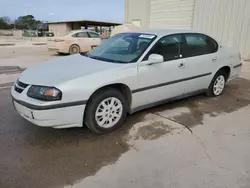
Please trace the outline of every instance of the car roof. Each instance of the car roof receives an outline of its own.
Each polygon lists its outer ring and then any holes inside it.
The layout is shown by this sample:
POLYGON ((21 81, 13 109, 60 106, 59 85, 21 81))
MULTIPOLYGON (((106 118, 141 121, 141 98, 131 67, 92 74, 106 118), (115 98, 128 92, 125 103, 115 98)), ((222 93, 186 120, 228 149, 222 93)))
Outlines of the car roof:
POLYGON ((159 37, 173 34, 188 33, 201 33, 199 32, 194 31, 190 30, 176 30, 160 29, 152 29, 148 30, 139 30, 133 31, 133 33, 137 33, 152 34, 159 36, 159 37))

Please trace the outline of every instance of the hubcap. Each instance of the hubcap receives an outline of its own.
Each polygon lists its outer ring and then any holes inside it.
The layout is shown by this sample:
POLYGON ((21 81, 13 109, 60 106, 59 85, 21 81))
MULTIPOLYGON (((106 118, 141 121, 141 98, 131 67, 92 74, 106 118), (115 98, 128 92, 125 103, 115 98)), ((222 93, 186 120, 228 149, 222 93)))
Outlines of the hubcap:
POLYGON ((110 128, 114 126, 120 119, 122 116, 123 111, 123 107, 121 101, 113 96, 102 101, 98 106, 96 110, 95 117, 95 119, 98 125, 103 128, 110 128))
POLYGON ((73 47, 72 50, 73 54, 74 54, 78 53, 78 49, 75 47, 73 47))
POLYGON ((219 76, 216 80, 214 84, 213 91, 216 96, 220 95, 224 89, 225 85, 225 80, 224 76, 220 75, 222 76, 219 76))

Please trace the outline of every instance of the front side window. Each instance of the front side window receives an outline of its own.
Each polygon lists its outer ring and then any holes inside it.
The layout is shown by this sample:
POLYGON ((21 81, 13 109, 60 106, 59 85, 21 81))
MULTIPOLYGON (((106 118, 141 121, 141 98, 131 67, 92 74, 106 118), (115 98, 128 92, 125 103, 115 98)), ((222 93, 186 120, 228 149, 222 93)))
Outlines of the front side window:
POLYGON ((201 34, 185 34, 184 37, 186 41, 186 44, 184 48, 183 53, 184 57, 190 57, 204 55, 214 53, 218 50, 218 45, 216 41, 205 35, 201 34))
POLYGON ((100 35, 96 33, 90 32, 89 33, 90 37, 93 38, 100 38, 100 35))
POLYGON ((74 33, 76 34, 72 35, 72 37, 81 38, 89 38, 89 37, 87 32, 80 32, 78 33, 74 33))
POLYGON ((178 35, 172 35, 164 37, 158 41, 154 47, 151 50, 149 54, 158 54, 163 56, 164 57, 164 61, 168 61, 173 60, 181 58, 180 57, 182 42, 182 38, 180 34, 176 34, 178 35))
POLYGON ((127 63, 136 62, 155 39, 157 36, 152 34, 134 33, 120 33, 103 42, 97 47, 85 55, 91 58, 109 62, 122 63, 127 63))

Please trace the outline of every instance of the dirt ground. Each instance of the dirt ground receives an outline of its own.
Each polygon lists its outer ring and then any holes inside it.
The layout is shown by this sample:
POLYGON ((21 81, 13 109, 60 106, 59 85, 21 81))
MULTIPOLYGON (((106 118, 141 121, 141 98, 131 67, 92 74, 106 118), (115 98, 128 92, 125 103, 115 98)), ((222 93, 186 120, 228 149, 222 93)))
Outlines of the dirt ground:
POLYGON ((53 53, 49 53, 46 46, 38 46, 36 47, 0 47, 0 86, 5 84, 8 83, 13 82, 24 69, 30 66, 36 65, 36 64, 56 58, 64 57, 57 54, 53 53))
POLYGON ((9 88, 10 84, 20 73, 23 69, 46 60, 64 57, 49 53, 45 47, 22 48, 0 48, 0 77, 2 81, 0 92, 0 188, 28 188, 32 187, 43 188, 71 187, 76 188, 88 187, 97 188, 150 187, 161 188, 165 187, 180 188, 192 188, 196 187, 209 188, 223 187, 232 188, 250 188, 250 182, 250 128, 249 124, 250 102, 250 67, 248 63, 244 63, 243 71, 240 77, 229 83, 223 95, 217 98, 208 98, 203 95, 196 96, 140 112, 130 116, 122 128, 116 132, 106 135, 97 135, 92 133, 86 128, 58 130, 36 127, 19 116, 13 108, 9 88))

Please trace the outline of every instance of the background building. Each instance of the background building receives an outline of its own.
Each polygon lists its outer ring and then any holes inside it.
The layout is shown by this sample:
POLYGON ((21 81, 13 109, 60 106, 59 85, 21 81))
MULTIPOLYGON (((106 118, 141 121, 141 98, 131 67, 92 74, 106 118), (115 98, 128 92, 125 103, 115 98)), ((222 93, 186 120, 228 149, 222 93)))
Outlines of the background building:
POLYGON ((142 28, 154 28, 177 29, 192 29, 206 33, 214 37, 224 45, 236 47, 245 59, 250 59, 250 0, 125 0, 125 21, 133 23, 133 24, 142 28))
POLYGON ((104 34, 106 30, 108 32, 115 26, 120 25, 120 23, 104 22, 100 21, 82 20, 79 20, 75 21, 66 21, 54 22, 50 22, 48 23, 49 29, 49 31, 54 33, 55 36, 62 36, 69 32, 73 30, 88 29, 97 29, 99 33, 103 34, 104 31, 104 34))

